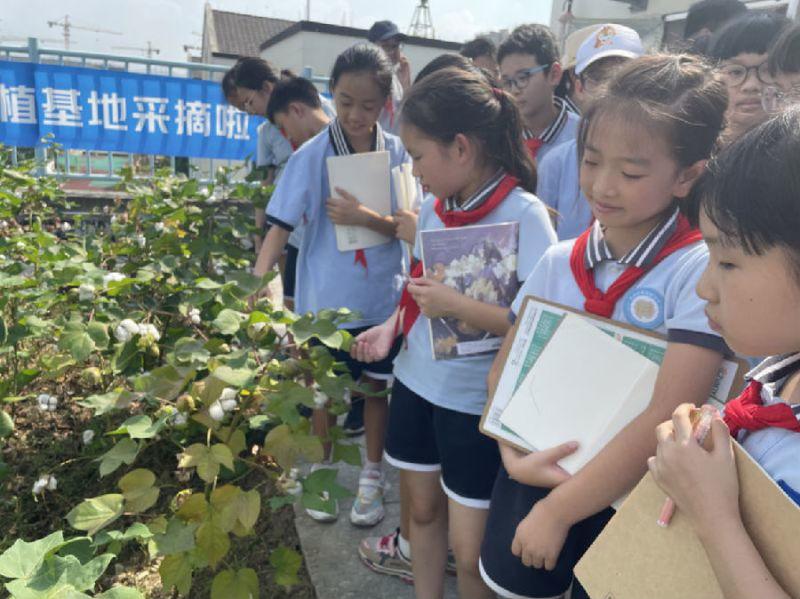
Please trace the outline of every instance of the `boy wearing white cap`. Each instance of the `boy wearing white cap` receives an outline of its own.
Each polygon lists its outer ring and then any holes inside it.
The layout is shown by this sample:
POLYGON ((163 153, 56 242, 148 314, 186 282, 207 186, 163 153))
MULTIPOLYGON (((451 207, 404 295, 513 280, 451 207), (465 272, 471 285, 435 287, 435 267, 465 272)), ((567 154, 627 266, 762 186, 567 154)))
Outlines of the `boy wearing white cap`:
MULTIPOLYGON (((579 165, 577 140, 573 139, 555 148, 541 160, 538 166, 537 196, 557 212, 556 230, 560 240, 575 238, 589 226, 592 220, 591 210, 579 186, 579 165)), ((642 55, 644 51, 640 36, 633 29, 617 24, 605 24, 596 27, 590 35, 580 46, 576 54, 575 72, 576 76, 574 97, 579 107, 583 109, 604 83, 610 80, 616 70, 623 62, 642 55)))

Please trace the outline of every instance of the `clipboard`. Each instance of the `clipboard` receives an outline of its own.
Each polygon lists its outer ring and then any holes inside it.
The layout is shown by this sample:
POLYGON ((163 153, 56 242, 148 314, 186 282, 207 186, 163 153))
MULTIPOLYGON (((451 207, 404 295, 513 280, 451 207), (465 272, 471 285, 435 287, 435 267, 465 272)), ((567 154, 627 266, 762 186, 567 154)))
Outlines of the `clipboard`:
MULTIPOLYGON (((667 338, 662 334, 638 328, 533 296, 527 296, 517 319, 514 337, 509 353, 503 365, 503 371, 494 394, 487 402, 478 427, 483 434, 509 444, 522 451, 529 452, 535 449, 500 423, 500 415, 553 334, 565 314, 576 314, 608 333, 654 362, 660 364, 666 350, 667 338)), ((742 359, 724 359, 708 402, 720 407, 738 394, 744 386, 744 376, 749 367, 742 359)))
MULTIPOLYGON (((575 574, 592 599, 725 599, 703 548, 687 517, 678 508, 666 529, 657 525, 656 520, 666 496, 648 473, 633 490, 621 507, 575 567, 575 574)), ((735 440, 733 444, 740 487, 739 504, 744 525, 766 565, 781 586, 793 597, 800 597, 800 542, 800 509, 735 440)))

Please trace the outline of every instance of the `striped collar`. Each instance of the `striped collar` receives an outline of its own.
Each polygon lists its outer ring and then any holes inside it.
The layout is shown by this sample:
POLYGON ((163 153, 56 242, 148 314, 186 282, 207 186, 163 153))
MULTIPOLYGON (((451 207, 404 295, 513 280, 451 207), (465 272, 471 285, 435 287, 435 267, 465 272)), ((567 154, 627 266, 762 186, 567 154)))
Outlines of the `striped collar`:
POLYGON ((483 205, 500 183, 506 174, 504 170, 500 169, 488 180, 470 197, 459 205, 454 197, 450 197, 445 200, 445 211, 461 211, 465 212, 474 210, 483 205))
MULTIPOLYGON (((641 242, 616 262, 623 265, 633 265, 637 267, 645 267, 652 261, 667 242, 677 228, 679 213, 677 206, 669 217, 649 232, 641 242)), ((604 233, 599 221, 595 221, 590 232, 586 249, 585 264, 588 269, 593 269, 599 264, 605 261, 613 261, 614 258, 604 238, 604 233)))
POLYGON ((548 127, 537 136, 532 133, 528 128, 523 129, 523 138, 527 140, 529 139, 538 138, 545 144, 549 143, 557 137, 567 122, 569 110, 567 105, 564 100, 554 95, 553 103, 558 111, 558 115, 548 127))
POLYGON ((795 352, 781 355, 768 357, 753 369, 747 373, 746 378, 749 380, 754 380, 763 384, 775 383, 787 378, 800 369, 800 352, 795 352))
POLYGON ((580 109, 571 97, 567 96, 562 99, 566 106, 569 111, 579 116, 582 114, 580 109))
MULTIPOLYGON (((346 136, 338 118, 334 118, 329 125, 329 132, 330 140, 333 146, 335 154, 340 156, 352 154, 356 153, 346 136)), ((372 144, 371 151, 381 151, 385 150, 385 145, 383 133, 379 123, 376 122, 374 138, 372 144)))

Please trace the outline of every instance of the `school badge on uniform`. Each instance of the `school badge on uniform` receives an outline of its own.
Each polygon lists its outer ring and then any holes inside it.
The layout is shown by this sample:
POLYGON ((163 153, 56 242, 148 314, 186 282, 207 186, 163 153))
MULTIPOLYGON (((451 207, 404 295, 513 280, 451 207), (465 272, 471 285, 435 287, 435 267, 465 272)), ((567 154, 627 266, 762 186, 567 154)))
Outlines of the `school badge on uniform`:
POLYGON ((662 294, 651 288, 639 288, 631 291, 625 301, 624 306, 624 313, 627 320, 635 326, 647 329, 657 329, 664 321, 664 300, 662 294))

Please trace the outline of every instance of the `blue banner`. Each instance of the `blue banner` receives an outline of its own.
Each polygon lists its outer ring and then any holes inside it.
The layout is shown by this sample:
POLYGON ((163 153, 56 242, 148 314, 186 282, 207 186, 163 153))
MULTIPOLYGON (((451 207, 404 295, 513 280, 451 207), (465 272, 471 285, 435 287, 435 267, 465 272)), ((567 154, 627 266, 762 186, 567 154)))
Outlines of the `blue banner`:
POLYGON ((0 143, 16 146, 35 146, 46 134, 52 134, 55 142, 66 148, 173 156, 225 159, 243 159, 256 153, 257 127, 265 119, 249 115, 228 105, 223 97, 219 83, 202 80, 141 74, 120 71, 20 62, 0 61, 0 143))

